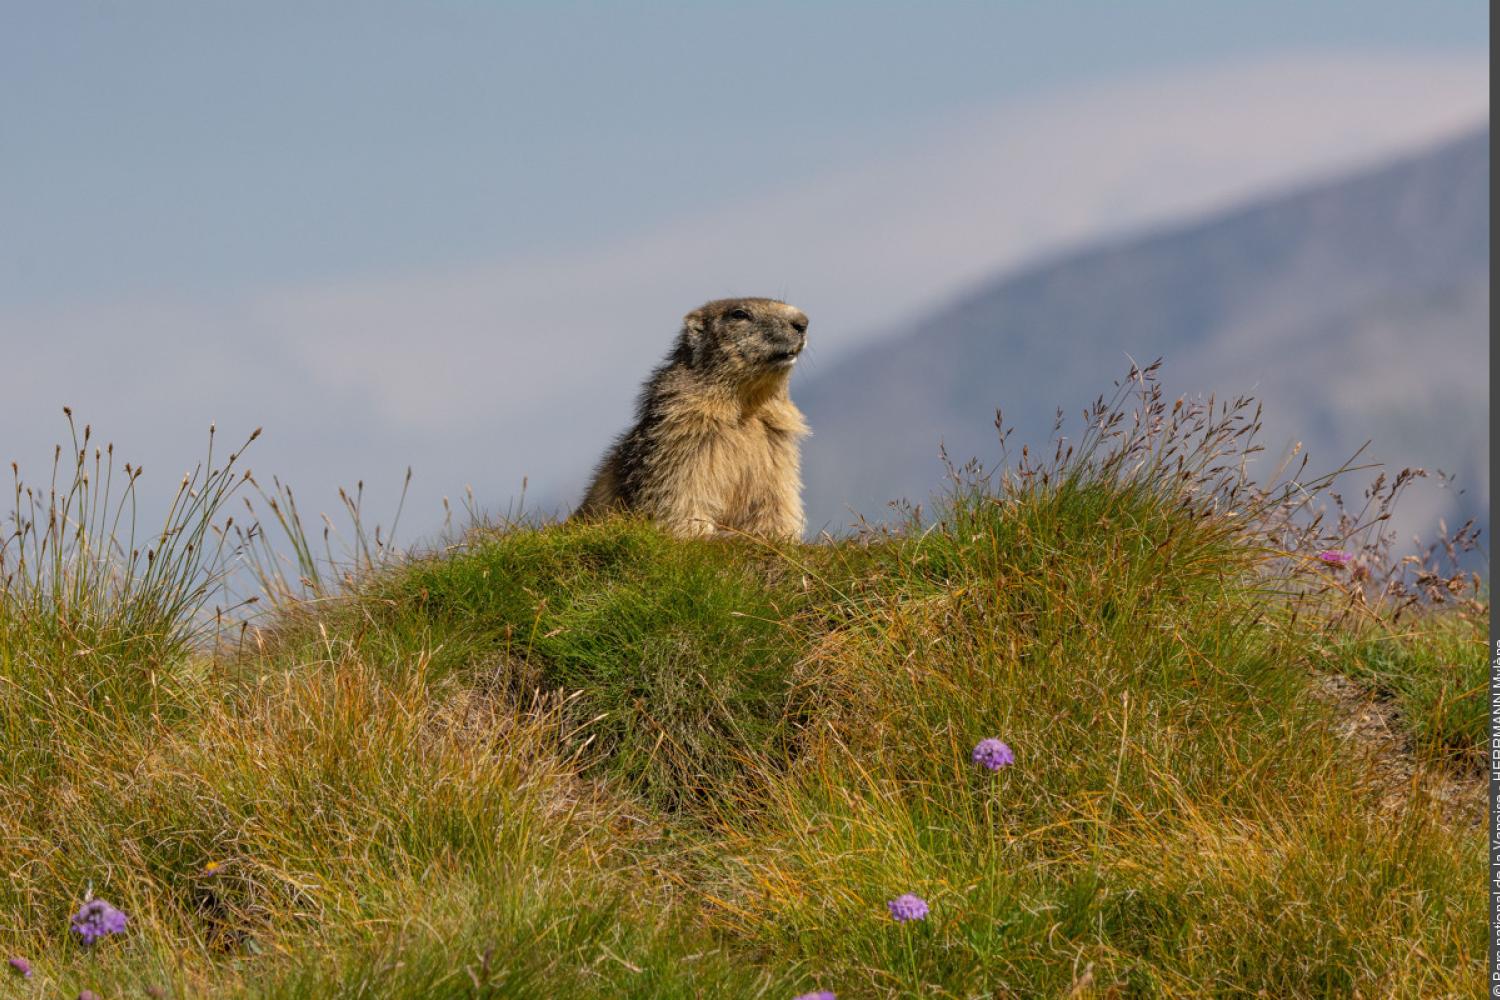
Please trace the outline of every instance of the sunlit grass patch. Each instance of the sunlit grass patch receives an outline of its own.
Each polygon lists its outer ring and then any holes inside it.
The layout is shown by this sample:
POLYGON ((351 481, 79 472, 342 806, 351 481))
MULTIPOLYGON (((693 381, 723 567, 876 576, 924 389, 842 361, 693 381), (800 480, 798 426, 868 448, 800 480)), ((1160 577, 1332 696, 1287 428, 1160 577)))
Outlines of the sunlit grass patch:
POLYGON ((1421 754, 1470 771, 1478 769, 1488 732, 1487 616, 1459 609, 1405 616, 1399 623, 1369 622, 1363 628, 1351 627, 1329 636, 1320 652, 1322 667, 1345 674, 1368 686, 1375 696, 1392 698, 1421 754))

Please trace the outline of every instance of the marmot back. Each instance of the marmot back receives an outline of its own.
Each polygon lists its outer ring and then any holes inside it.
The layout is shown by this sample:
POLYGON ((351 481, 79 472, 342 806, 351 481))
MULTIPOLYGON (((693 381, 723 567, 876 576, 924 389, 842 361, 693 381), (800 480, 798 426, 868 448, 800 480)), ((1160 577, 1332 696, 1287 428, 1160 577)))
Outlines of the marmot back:
POLYGON ((709 535, 721 529, 783 538, 800 538, 805 524, 801 494, 799 442, 808 432, 804 419, 790 399, 787 386, 789 375, 806 342, 807 317, 798 309, 774 299, 750 298, 712 301, 688 314, 671 353, 645 384, 639 397, 635 425, 618 439, 602 459, 575 517, 586 517, 612 510, 639 512, 682 536, 709 535))

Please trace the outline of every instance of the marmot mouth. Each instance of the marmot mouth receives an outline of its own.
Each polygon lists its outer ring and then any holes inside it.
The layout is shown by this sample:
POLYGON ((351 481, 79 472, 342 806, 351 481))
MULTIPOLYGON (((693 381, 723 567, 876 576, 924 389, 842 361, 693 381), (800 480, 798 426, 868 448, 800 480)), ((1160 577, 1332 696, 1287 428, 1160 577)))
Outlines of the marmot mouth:
POLYGON ((791 366, 796 362, 799 352, 790 350, 778 352, 770 356, 769 363, 775 366, 791 366))

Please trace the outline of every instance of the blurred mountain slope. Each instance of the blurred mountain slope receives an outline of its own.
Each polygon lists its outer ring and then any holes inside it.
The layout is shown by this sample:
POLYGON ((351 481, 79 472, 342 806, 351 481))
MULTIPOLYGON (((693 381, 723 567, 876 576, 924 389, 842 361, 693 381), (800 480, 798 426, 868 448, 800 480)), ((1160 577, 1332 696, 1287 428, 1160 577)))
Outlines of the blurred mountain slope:
POLYGON ((998 406, 1016 432, 1013 444, 1045 442, 1059 405, 1067 414, 1063 432, 1075 435, 1079 411, 1136 362, 1165 357, 1164 381, 1171 392, 1253 394, 1266 403, 1264 444, 1274 453, 1299 440, 1311 452, 1317 471, 1335 467, 1369 439, 1373 457, 1395 468, 1414 464, 1455 474, 1462 496, 1428 482, 1410 496, 1397 526, 1403 534, 1431 534, 1439 518, 1484 517, 1488 502, 1489 131, 1487 127, 1448 143, 1356 175, 1327 180, 1188 225, 1104 245, 993 279, 896 334, 817 371, 793 392, 815 429, 804 454, 810 526, 837 529, 851 521, 851 509, 878 520, 893 497, 924 501, 942 480, 940 442, 954 459, 1000 457, 992 420, 998 406))

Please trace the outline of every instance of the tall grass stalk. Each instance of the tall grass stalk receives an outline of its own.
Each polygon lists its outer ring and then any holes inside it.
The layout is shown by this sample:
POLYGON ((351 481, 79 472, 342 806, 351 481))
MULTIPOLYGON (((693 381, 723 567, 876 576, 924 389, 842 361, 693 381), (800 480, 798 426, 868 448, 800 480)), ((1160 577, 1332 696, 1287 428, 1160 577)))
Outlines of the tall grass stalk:
POLYGON ((164 657, 182 654, 209 635, 233 606, 213 605, 222 592, 232 516, 219 520, 234 494, 249 478, 237 466, 245 448, 261 434, 259 428, 219 465, 215 455, 216 430, 210 427, 207 457, 182 478, 158 530, 137 538, 137 489, 144 470, 126 462, 117 477, 113 444, 96 445, 89 424, 79 433, 70 408, 65 408, 72 445, 55 449, 51 480, 44 490, 24 483, 18 465, 13 462, 13 505, 0 550, 0 626, 82 651, 107 651, 120 657, 164 657))
POLYGON ((335 552, 336 527, 328 514, 321 514, 321 545, 314 541, 313 530, 303 518, 292 488, 274 476, 269 492, 251 477, 251 483, 277 531, 270 532, 250 497, 242 498, 250 519, 244 527, 235 528, 238 554, 253 575, 261 596, 269 600, 269 606, 283 611, 357 590, 361 583, 392 567, 404 557, 395 540, 413 473, 408 466, 390 527, 368 523, 364 511, 364 481, 359 481, 351 494, 340 486, 337 493, 350 527, 349 539, 342 551, 335 552))

